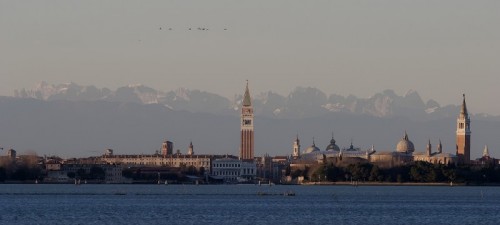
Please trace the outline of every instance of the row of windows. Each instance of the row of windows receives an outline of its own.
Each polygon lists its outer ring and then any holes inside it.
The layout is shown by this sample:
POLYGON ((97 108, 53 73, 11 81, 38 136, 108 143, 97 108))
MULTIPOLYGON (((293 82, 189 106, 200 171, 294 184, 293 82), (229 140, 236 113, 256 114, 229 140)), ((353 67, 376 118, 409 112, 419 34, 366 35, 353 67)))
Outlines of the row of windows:
POLYGON ((139 162, 134 161, 130 162, 125 162, 129 164, 140 165, 161 165, 165 166, 170 165, 184 164, 188 166, 198 166, 196 165, 204 166, 208 166, 209 163, 208 162, 204 163, 206 162, 197 163, 195 162, 179 163, 175 163, 169 164, 171 163, 166 163, 148 162, 139 162))
POLYGON ((223 175, 232 176, 237 176, 241 175, 239 173, 239 171, 218 171, 214 172, 215 174, 216 175, 221 175, 225 176, 223 175))
MULTIPOLYGON (((238 176, 240 175, 240 171, 238 170, 234 171, 236 170, 228 171, 230 170, 222 170, 220 171, 214 171, 214 175, 223 175, 234 176, 238 176)), ((243 169, 242 175, 252 174, 254 173, 254 169, 243 169)))
POLYGON ((213 167, 215 168, 224 167, 241 167, 241 164, 236 164, 220 163, 215 163, 213 167))
POLYGON ((254 169, 243 169, 243 174, 253 174, 254 173, 254 169))

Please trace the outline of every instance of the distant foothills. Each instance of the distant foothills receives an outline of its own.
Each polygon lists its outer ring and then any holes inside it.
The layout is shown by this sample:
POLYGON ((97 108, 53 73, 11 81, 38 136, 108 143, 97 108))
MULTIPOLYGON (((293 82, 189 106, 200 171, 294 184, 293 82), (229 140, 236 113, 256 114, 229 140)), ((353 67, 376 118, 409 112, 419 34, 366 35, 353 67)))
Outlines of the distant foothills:
MULTIPOLYGON (((260 106, 251 96, 248 80, 242 96, 229 109, 238 112, 239 116, 215 116, 206 112, 177 111, 164 102, 167 95, 158 93, 147 102, 132 103, 124 108, 122 102, 113 100, 119 91, 98 95, 103 89, 91 93, 70 83, 63 88, 42 84, 41 90, 16 92, 17 97, 0 99, 0 123, 7 131, 0 134, 1 142, 31 143, 30 138, 20 142, 16 138, 34 130, 39 139, 50 138, 53 131, 62 136, 55 139, 57 144, 68 138, 76 141, 67 149, 81 148, 87 138, 97 134, 109 143, 122 142, 129 144, 146 136, 158 140, 166 136, 159 149, 142 152, 129 153, 109 148, 91 156, 64 158, 54 154, 39 156, 34 150, 20 154, 12 148, 0 148, 5 153, 0 158, 0 182, 53 183, 73 183, 78 184, 92 183, 219 184, 223 183, 316 184, 444 184, 448 185, 486 184, 491 185, 500 183, 500 162, 490 154, 490 148, 483 142, 481 129, 489 126, 478 125, 472 134, 471 124, 477 122, 470 116, 464 93, 460 106, 456 107, 452 118, 426 120, 418 117, 419 113, 411 112, 412 104, 404 105, 405 99, 421 99, 414 91, 402 97, 396 96, 399 100, 383 98, 385 102, 378 102, 377 109, 386 103, 390 105, 389 113, 408 110, 408 115, 404 117, 389 115, 347 115, 337 110, 346 106, 335 102, 334 106, 326 104, 320 106, 332 113, 340 113, 340 116, 315 116, 312 121, 300 114, 309 110, 299 108, 295 119, 257 117, 258 107, 265 107, 263 102, 260 106), (378 147, 374 144, 368 147, 356 147, 351 135, 348 147, 340 147, 336 139, 346 133, 362 137, 359 133, 368 132, 372 138, 358 138, 363 142, 381 143, 373 140, 381 138, 384 134, 394 136, 396 123, 405 129, 397 128, 403 137, 385 147, 378 147), (219 151, 208 153, 196 150, 191 137, 206 136, 222 136, 230 154, 219 151), (409 134, 423 128, 427 137, 424 148, 414 144, 409 134), (260 143, 284 143, 284 147, 272 156, 260 143), (181 139, 191 139, 185 152, 174 148, 175 134, 187 136, 175 136, 181 139), (325 147, 318 147, 315 133, 324 139, 325 127, 332 131, 325 147), (59 94, 74 96, 92 96, 96 99, 49 99, 59 94), (299 135, 312 136, 310 146, 302 150, 299 135), (477 142, 485 147, 480 149, 471 143, 477 142), (441 140, 448 139, 451 133, 453 144, 441 140), (306 130, 302 120, 311 124, 306 130), (394 102, 402 106, 394 110, 394 102), (238 134, 234 135, 236 128, 240 126, 238 134), (288 137, 284 139, 278 138, 280 134, 288 137), (146 127, 154 132, 145 132, 146 127), (61 135, 57 130, 62 130, 65 135, 61 135), (232 147, 228 143, 239 143, 232 147), (115 133, 116 137, 107 133, 115 133)), ((311 98, 292 93, 288 99, 298 99, 307 107, 314 108, 318 94, 317 89, 311 98)), ((274 109, 273 116, 290 110, 291 105, 281 109, 274 109)), ((441 107, 437 106, 423 110, 427 114, 438 112, 441 107)), ((130 86, 129 97, 137 93, 139 86, 130 86)), ((199 149, 215 147, 209 144, 203 143, 199 149)), ((489 121, 488 125, 494 128, 499 125, 489 121)), ((202 99, 201 104, 210 104, 208 99, 202 99)), ((182 99, 193 100, 188 95, 182 99)), ((388 139, 381 141, 387 145, 388 139)))

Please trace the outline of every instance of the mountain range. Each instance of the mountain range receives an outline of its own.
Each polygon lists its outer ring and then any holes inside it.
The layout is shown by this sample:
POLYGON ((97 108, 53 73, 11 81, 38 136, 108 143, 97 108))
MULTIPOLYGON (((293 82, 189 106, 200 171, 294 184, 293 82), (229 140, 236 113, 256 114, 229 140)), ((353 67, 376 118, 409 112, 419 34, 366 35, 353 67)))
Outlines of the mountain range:
MULTIPOLYGON (((345 113, 357 115, 368 115, 383 118, 403 116, 415 120, 429 120, 443 118, 456 115, 458 105, 452 105, 442 106, 434 100, 423 101, 418 92, 411 90, 401 97, 391 90, 386 90, 364 99, 353 95, 345 96, 334 94, 328 96, 319 89, 310 87, 296 87, 287 97, 270 91, 258 94, 252 97, 256 115, 271 118, 278 118, 295 119, 321 116, 333 113, 345 113)), ((131 85, 112 90, 105 88, 100 89, 94 86, 83 86, 73 83, 53 85, 42 81, 32 89, 15 90, 14 97, 19 98, 29 98, 47 101, 63 100, 70 101, 101 101, 146 104, 159 104, 176 111, 186 111, 196 113, 209 113, 221 115, 232 115, 240 109, 242 94, 235 94, 233 98, 229 99, 219 95, 198 90, 191 90, 184 88, 166 92, 157 90, 143 85, 131 85)), ((493 119, 494 117, 482 115, 493 119)))
MULTIPOLYGON (((154 153, 165 139, 173 140, 176 148, 184 152, 191 140, 195 145, 195 152, 202 154, 238 154, 239 138, 239 109, 243 95, 237 94, 231 99, 212 93, 182 88, 166 92, 141 85, 130 85, 113 90, 91 86, 83 86, 73 83, 53 85, 42 82, 32 89, 16 90, 13 97, 0 97, 0 146, 7 148, 12 147, 21 151, 35 151, 41 154, 55 154, 67 157, 74 156, 100 155, 105 148, 113 148, 117 154, 143 154, 154 153)), ((459 106, 451 105, 442 106, 434 100, 423 101, 417 91, 409 91, 401 97, 389 89, 365 99, 354 96, 328 95, 317 89, 309 87, 297 87, 286 97, 270 91, 253 95, 253 103, 256 116, 256 154, 290 155, 292 141, 298 133, 302 140, 303 150, 312 144, 313 136, 318 146, 327 145, 331 139, 332 133, 340 146, 348 146, 352 142, 363 149, 368 148, 373 144, 378 150, 391 151, 406 129, 417 149, 423 151, 429 139, 436 145, 440 138, 443 143, 445 152, 454 153, 454 135, 459 106)), ((483 148, 487 143, 494 154, 500 145, 496 143, 496 131, 500 129, 500 118, 485 114, 472 115, 473 141, 473 157, 480 155, 483 148)))

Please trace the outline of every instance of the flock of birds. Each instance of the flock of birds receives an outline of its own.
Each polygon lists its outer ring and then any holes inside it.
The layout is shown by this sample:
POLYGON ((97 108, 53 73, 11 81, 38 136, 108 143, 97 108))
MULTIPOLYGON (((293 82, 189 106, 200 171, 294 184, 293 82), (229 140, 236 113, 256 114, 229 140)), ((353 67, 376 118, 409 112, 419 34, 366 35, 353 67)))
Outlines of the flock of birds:
MULTIPOLYGON (((208 31, 209 29, 205 27, 199 27, 197 28, 188 28, 186 29, 190 31, 193 30, 204 31, 208 31)), ((166 30, 172 31, 173 29, 174 28, 169 28, 166 30)), ((165 30, 161 27, 159 27, 160 32, 161 30, 165 30)), ((222 30, 226 31, 229 29, 225 28, 222 30)))

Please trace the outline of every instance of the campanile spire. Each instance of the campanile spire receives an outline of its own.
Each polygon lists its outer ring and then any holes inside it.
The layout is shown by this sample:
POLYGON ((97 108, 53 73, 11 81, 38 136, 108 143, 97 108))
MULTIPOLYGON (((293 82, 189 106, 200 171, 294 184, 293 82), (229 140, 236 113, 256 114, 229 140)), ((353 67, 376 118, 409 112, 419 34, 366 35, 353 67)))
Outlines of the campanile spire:
POLYGON ((254 114, 250 94, 249 89, 248 80, 247 80, 245 92, 242 103, 241 120, 241 135, 240 154, 240 158, 244 160, 253 160, 254 158, 254 114))
POLYGON ((463 94, 463 100, 461 108, 460 113, 457 119, 456 144, 456 153, 461 164, 466 164, 470 163, 470 152, 471 136, 470 123, 470 119, 466 105, 465 94, 463 94))

